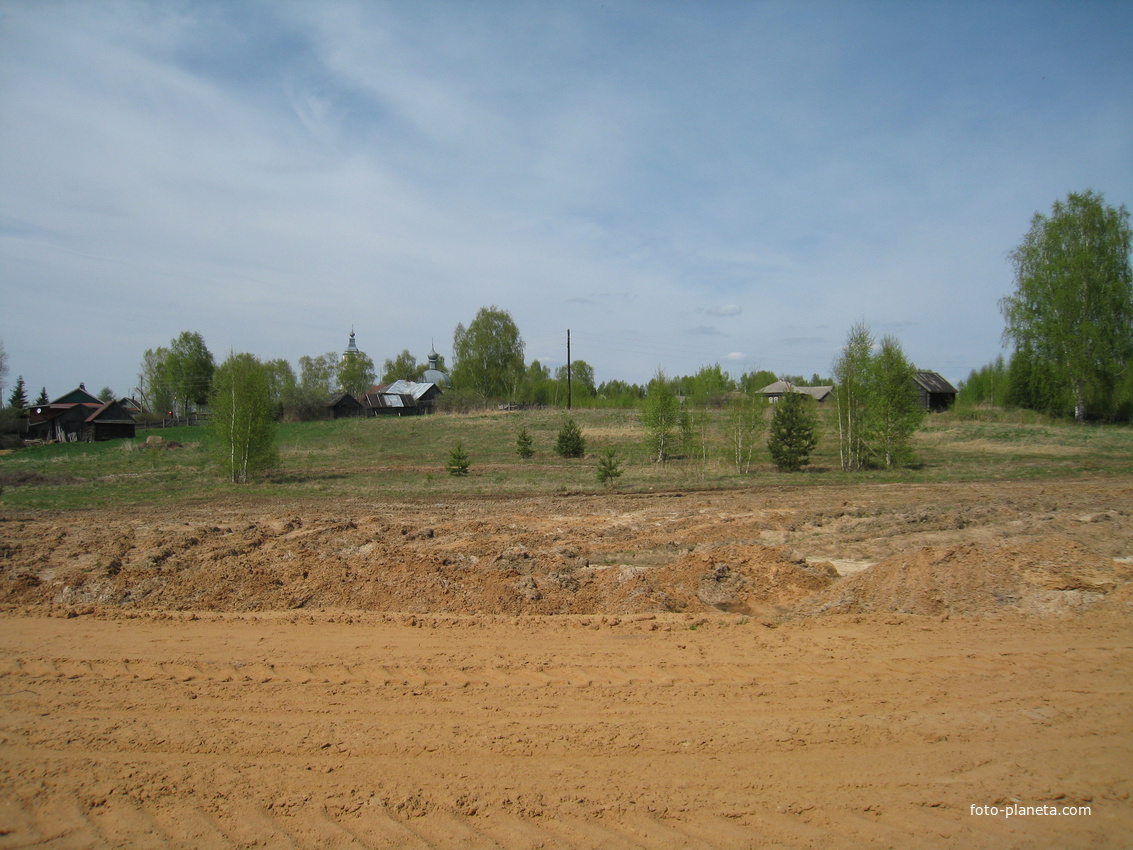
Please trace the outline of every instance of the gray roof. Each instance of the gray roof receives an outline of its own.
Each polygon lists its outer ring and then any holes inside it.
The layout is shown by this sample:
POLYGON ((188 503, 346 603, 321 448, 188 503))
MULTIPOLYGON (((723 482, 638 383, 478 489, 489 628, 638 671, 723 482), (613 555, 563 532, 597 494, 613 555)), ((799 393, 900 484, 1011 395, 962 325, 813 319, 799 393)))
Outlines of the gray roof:
POLYGON ((432 382, 415 382, 403 380, 398 380, 382 388, 381 391, 384 395, 389 393, 412 396, 416 400, 420 400, 431 388, 436 385, 432 382))
POLYGON ((958 391, 949 382, 936 372, 928 371, 917 371, 914 377, 915 381, 925 390, 930 393, 949 394, 955 395, 958 391))
POLYGON ((833 386, 801 386, 780 380, 766 386, 759 391, 765 395, 781 395, 791 392, 809 395, 820 401, 826 398, 833 390, 833 386))
POLYGON ((433 369, 426 369, 423 375, 424 383, 430 383, 445 387, 451 386, 451 379, 447 374, 439 370, 433 369))

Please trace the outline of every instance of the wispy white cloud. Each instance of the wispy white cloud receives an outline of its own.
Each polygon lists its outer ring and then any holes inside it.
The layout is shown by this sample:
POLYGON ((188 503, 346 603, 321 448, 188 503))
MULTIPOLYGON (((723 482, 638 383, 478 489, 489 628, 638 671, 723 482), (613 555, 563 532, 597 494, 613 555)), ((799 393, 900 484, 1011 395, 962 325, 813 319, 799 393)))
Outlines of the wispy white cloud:
POLYGON ((186 329, 200 330, 216 352, 232 347, 290 359, 342 347, 351 324, 374 359, 447 345, 452 329, 489 303, 511 311, 529 344, 528 357, 561 358, 562 332, 571 327, 581 356, 605 379, 647 380, 659 366, 679 375, 713 362, 791 373, 826 372, 849 325, 859 319, 900 336, 911 358, 958 380, 999 351, 998 300, 1011 284, 1005 255, 1025 231, 1031 214, 1071 190, 1094 187, 1114 203, 1133 203, 1133 95, 1126 84, 1133 15, 1123 4, 1030 6, 1025 21, 1009 6, 987 6, 978 17, 945 3, 859 7, 758 4, 675 5, 274 3, 102 4, 8 0, 0 27, 0 299, 0 328, 14 371, 58 391, 80 381, 129 388, 142 352, 186 329))
POLYGON ((730 317, 739 316, 743 311, 739 305, 733 304, 710 306, 701 310, 708 315, 722 317, 730 317))

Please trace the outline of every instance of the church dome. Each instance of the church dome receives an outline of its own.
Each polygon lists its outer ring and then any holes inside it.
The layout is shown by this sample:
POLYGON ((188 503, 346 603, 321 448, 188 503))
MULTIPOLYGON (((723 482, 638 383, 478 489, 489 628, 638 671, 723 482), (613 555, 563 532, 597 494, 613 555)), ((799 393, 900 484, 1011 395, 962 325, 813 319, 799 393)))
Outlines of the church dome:
POLYGON ((356 343, 355 333, 353 327, 350 333, 348 345, 342 356, 343 361, 347 358, 360 353, 356 343))
POLYGON ((422 382, 435 384, 440 387, 451 387, 451 380, 447 374, 437 368, 439 356, 434 347, 431 346, 428 362, 428 367, 423 374, 422 378, 422 382))

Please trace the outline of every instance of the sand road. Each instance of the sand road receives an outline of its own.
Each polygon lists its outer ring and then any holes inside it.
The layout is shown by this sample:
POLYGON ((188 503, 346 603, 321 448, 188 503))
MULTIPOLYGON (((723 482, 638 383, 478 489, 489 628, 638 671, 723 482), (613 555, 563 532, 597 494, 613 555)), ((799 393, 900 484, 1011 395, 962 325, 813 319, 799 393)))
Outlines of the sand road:
POLYGON ((907 615, 836 616, 778 626, 728 614, 528 617, 305 613, 88 615, 68 618, 10 614, 0 619, 0 848, 201 847, 535 847, 1127 847, 1133 832, 1133 702, 1133 632, 1128 615, 1100 611, 1075 618, 935 618, 907 615), (1089 814, 974 815, 971 806, 1087 807, 1089 814))

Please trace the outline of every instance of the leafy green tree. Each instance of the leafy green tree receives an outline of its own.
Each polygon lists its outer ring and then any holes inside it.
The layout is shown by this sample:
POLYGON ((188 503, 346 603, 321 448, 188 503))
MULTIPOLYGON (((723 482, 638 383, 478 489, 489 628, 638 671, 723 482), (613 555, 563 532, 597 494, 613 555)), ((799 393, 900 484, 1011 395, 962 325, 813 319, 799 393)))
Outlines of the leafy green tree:
POLYGON ((692 399, 694 404, 701 405, 712 402, 716 407, 723 403, 725 395, 736 388, 736 384, 726 372, 722 370, 718 362, 701 368, 696 374, 687 379, 682 379, 682 386, 686 387, 686 395, 692 399))
POLYGON ((597 396, 605 406, 628 408, 637 406, 645 396, 646 392, 641 386, 614 379, 604 382, 597 387, 597 396))
POLYGON ((841 355, 834 365, 835 395, 838 423, 841 466, 844 471, 861 469, 867 465, 870 455, 871 424, 870 419, 873 402, 871 398, 871 365, 873 342, 872 333, 864 323, 857 323, 851 328, 841 355))
POLYGON ((757 392, 739 394, 728 399, 726 415, 726 423, 730 461, 734 464, 738 474, 747 474, 752 468, 759 439, 766 428, 766 413, 768 405, 766 398, 757 392))
POLYGON ((304 390, 324 397, 334 393, 339 385, 338 376, 339 355, 334 352, 328 352, 318 356, 300 356, 298 361, 300 369, 299 378, 299 386, 304 390))
POLYGON ((213 356, 209 351, 200 333, 184 331, 171 343, 159 373, 172 395, 176 410, 183 416, 187 416, 200 406, 206 404, 209 398, 215 365, 213 356))
POLYGON ((485 401, 492 399, 514 400, 524 375, 524 344, 516 324, 508 313, 494 306, 480 309, 468 328, 459 323, 454 332, 453 352, 455 364, 451 377, 455 387, 473 390, 485 401))
POLYGON ((555 396, 556 387, 550 373, 550 369, 542 364, 536 359, 527 366, 521 384, 517 400, 529 404, 544 406, 552 404, 555 396))
POLYGON ((26 392, 26 387, 23 375, 19 376, 10 396, 8 402, 8 407, 21 412, 27 410, 29 404, 26 392))
POLYGON ((298 360, 299 372, 298 377, 285 361, 274 361, 268 366, 272 376, 271 396, 274 404, 278 394, 278 418, 288 421, 308 421, 324 418, 328 415, 327 402, 338 386, 338 367, 340 356, 333 351, 317 356, 300 356, 298 360))
POLYGON ((103 402, 107 402, 115 399, 115 395, 113 389, 108 386, 104 386, 96 396, 103 402))
POLYGON ((1007 372, 1007 393, 1006 400, 1009 407, 1029 409, 1054 415, 1065 412, 1073 404, 1069 389, 1057 386, 1050 371, 1044 367, 1030 347, 1024 344, 1017 347, 1010 357, 1007 372))
POLYGON ((967 379, 961 382, 958 389, 957 406, 972 407, 985 404, 996 406, 1005 406, 1007 402, 1008 382, 1008 368, 1002 354, 992 362, 978 369, 971 370, 967 379))
MULTIPOLYGON (((583 360, 575 360, 571 362, 570 373, 570 394, 572 402, 576 404, 583 402, 596 396, 597 392, 594 380, 594 372, 593 367, 583 360)), ((555 381, 558 386, 558 403, 565 404, 567 399, 567 365, 556 368, 555 381)))
POLYGON ((154 414, 162 417, 173 412, 175 402, 173 391, 166 379, 165 366, 169 352, 167 348, 159 347, 155 349, 148 349, 144 352, 138 375, 137 395, 144 406, 154 414))
POLYGON ((774 405, 767 445, 773 461, 779 471, 797 471, 808 464, 811 451, 816 447, 818 439, 818 424, 814 400, 806 394, 790 392, 783 395, 774 405))
POLYGON ((556 445, 556 451, 562 458, 575 458, 582 457, 585 452, 586 442, 581 429, 573 419, 568 417, 563 423, 558 434, 556 445))
POLYGON ((33 404, 36 406, 43 406, 49 404, 50 400, 45 387, 42 387, 39 395, 33 404))
POLYGON ((646 444, 657 462, 663 463, 674 456, 682 440, 682 428, 687 426, 687 416, 683 415, 682 407, 674 387, 663 371, 659 370, 650 382, 641 410, 641 422, 645 430, 645 438, 646 444))
POLYGON ((269 388, 269 399, 273 418, 278 419, 282 417, 286 403, 293 396, 298 382, 294 371, 288 361, 282 357, 264 362, 264 367, 268 376, 269 388))
POLYGON ((888 468, 911 461, 910 439, 924 419, 926 413, 915 384, 915 366, 907 360, 898 340, 892 336, 885 336, 871 359, 870 372, 873 431, 879 454, 888 468))
POLYGON ((394 358, 384 360, 381 383, 391 383, 399 380, 418 381, 425 369, 424 365, 418 363, 417 359, 408 349, 404 349, 394 358))
POLYGON ((1029 232, 1010 255, 1015 274, 1015 293, 999 302, 1006 322, 1005 337, 1033 358, 1035 367, 1045 370, 1054 386, 1071 399, 1074 417, 1081 422, 1093 408, 1099 413, 1111 414, 1116 390, 1133 359, 1133 272, 1129 263, 1133 232, 1126 207, 1108 207, 1101 195, 1088 190, 1055 202, 1050 215, 1034 214, 1029 232))
POLYGON ((741 392, 750 395, 756 393, 765 387, 776 382, 779 378, 776 374, 768 370, 757 370, 759 371, 744 373, 741 377, 738 388, 741 392))
POLYGON ((344 354, 338 367, 339 389, 357 398, 362 397, 375 382, 376 378, 375 366, 372 360, 365 352, 358 351, 344 354))
POLYGON ((274 468, 278 463, 276 444, 276 427, 272 416, 269 372, 257 358, 247 353, 231 353, 215 372, 209 401, 212 415, 209 421, 210 445, 213 456, 227 478, 234 483, 247 483, 255 473, 274 468))

